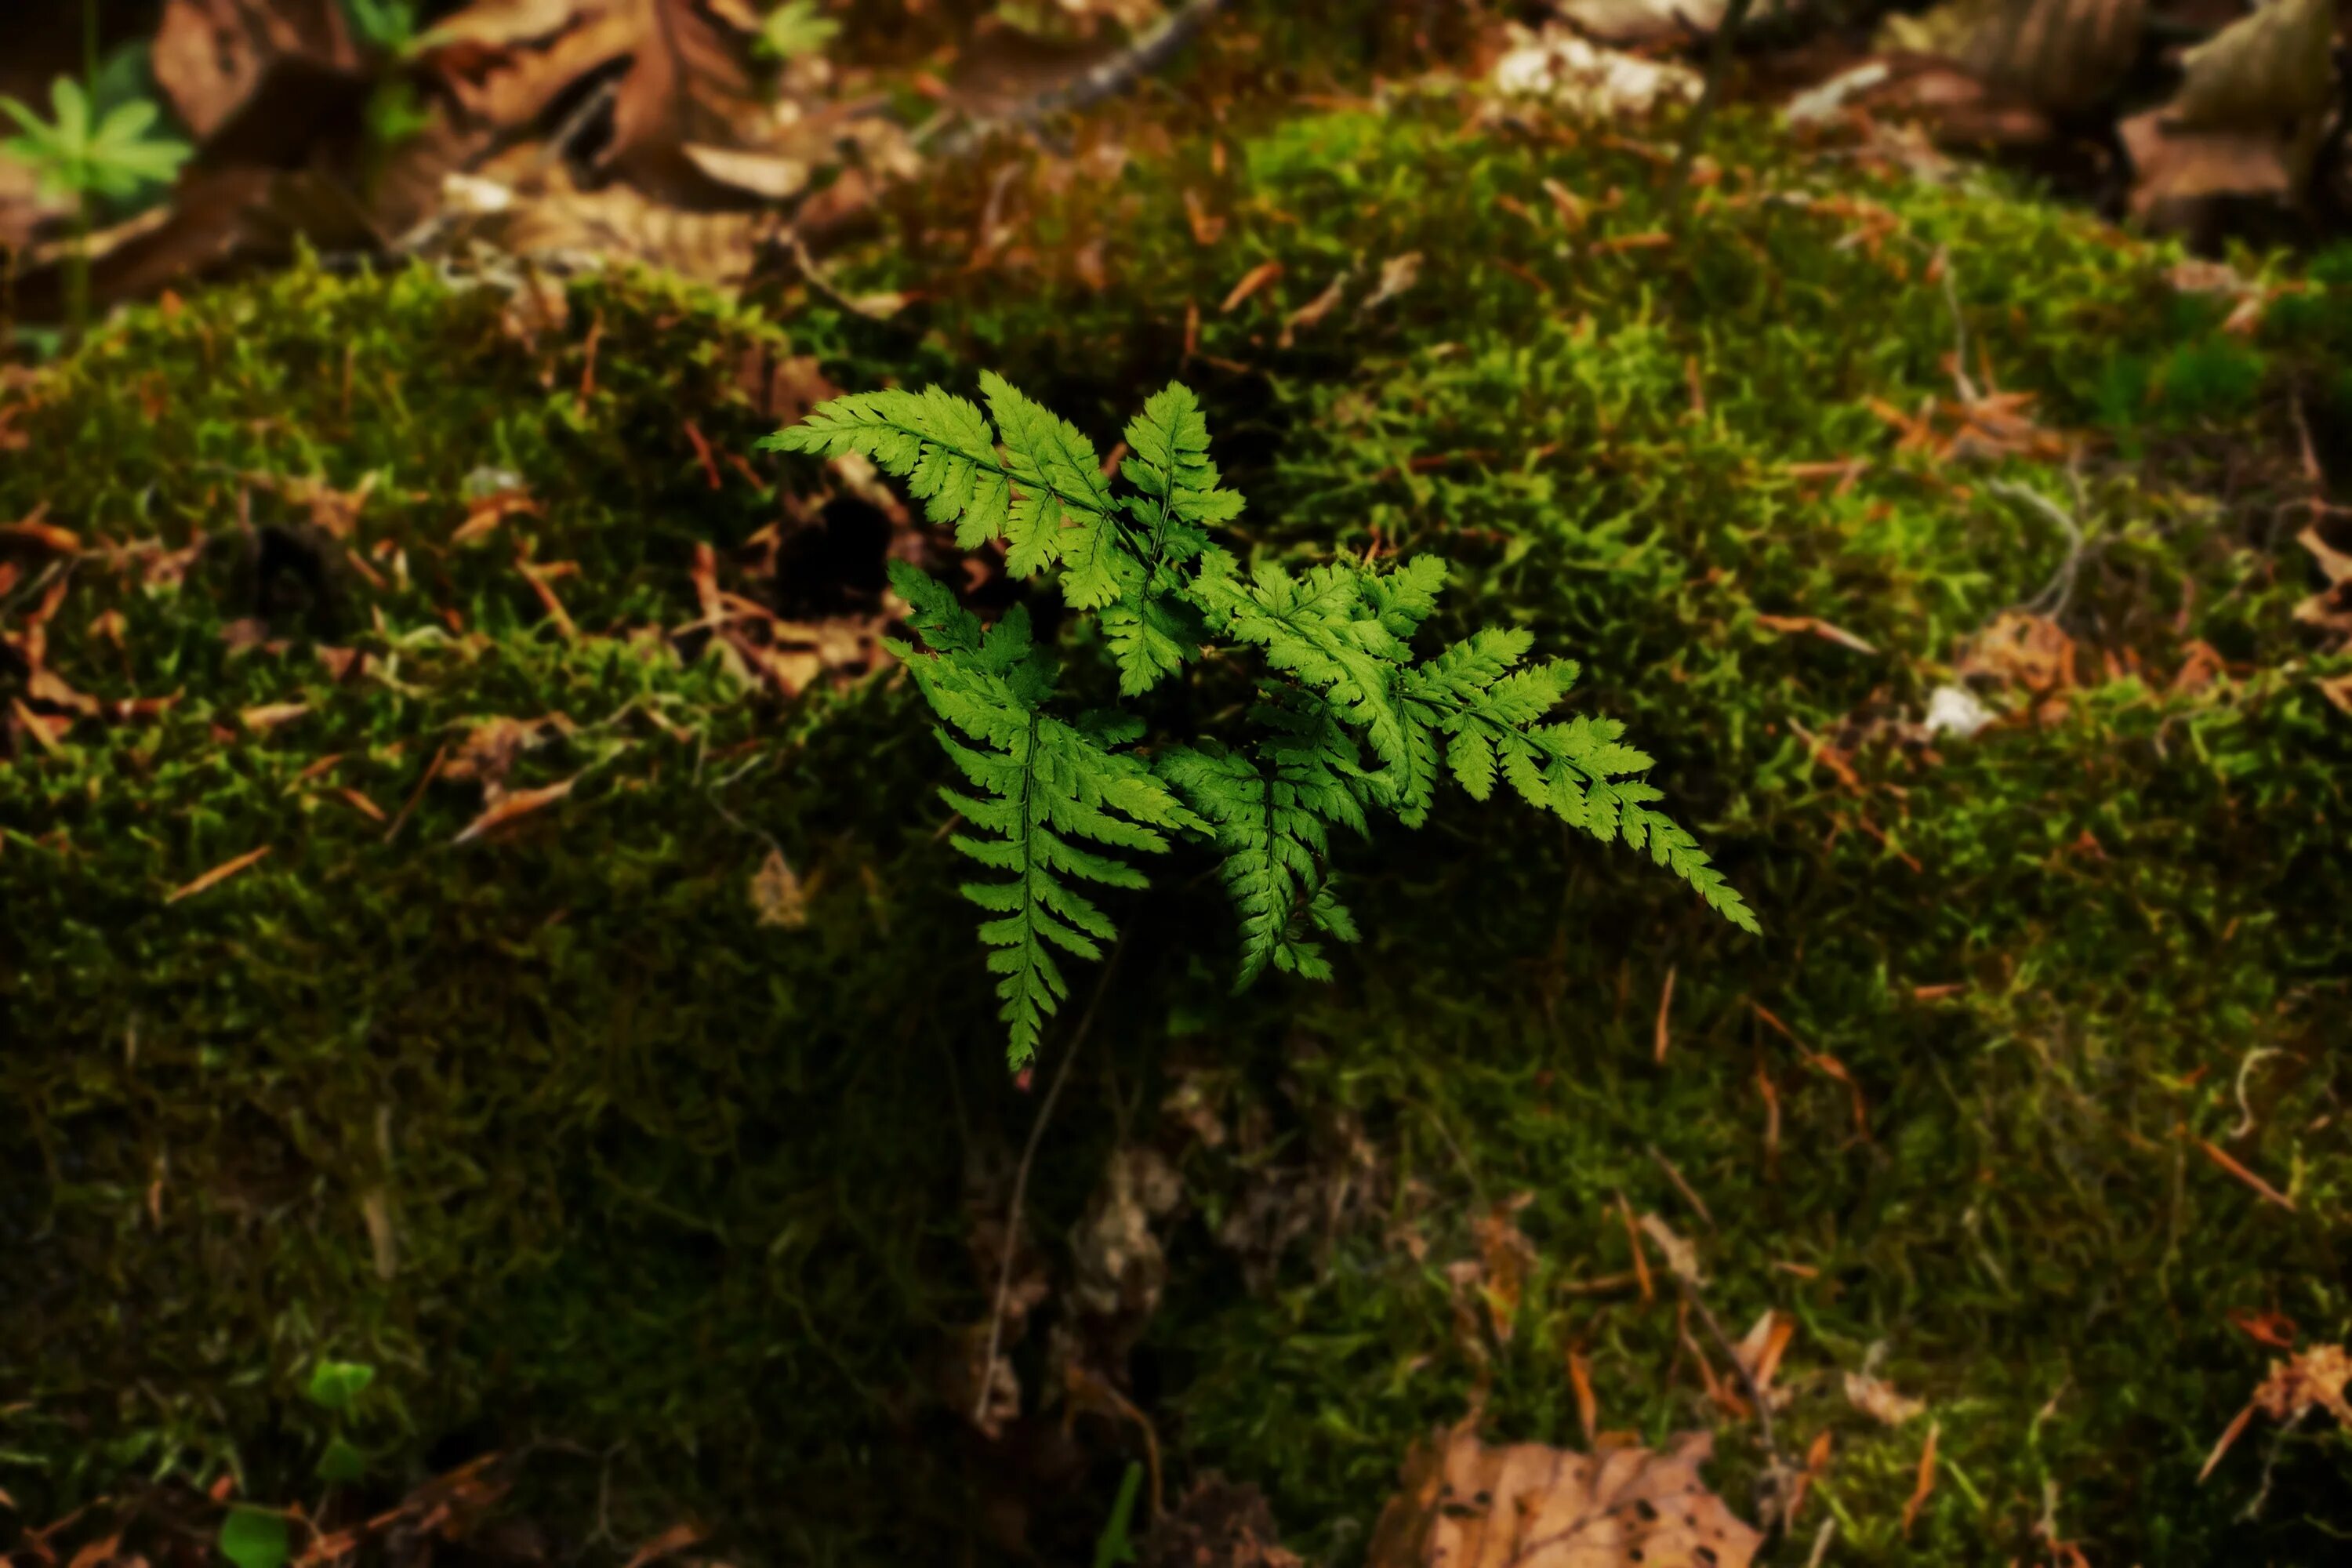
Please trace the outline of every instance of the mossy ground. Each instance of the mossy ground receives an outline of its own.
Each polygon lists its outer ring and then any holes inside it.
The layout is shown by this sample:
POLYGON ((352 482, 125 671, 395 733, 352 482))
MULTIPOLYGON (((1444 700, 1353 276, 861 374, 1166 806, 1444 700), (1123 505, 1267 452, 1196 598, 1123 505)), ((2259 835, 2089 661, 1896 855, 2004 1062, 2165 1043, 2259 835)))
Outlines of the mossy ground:
MULTIPOLYGON (((692 1509, 751 1561, 924 1562, 990 1550, 978 1522, 1017 1493, 1045 1561, 1083 1558, 1130 1440, 1088 1426, 1091 1460, 1049 1488, 928 1397, 940 1345, 985 1310, 962 1194, 1034 1109, 998 1071, 984 976, 938 834, 937 760, 902 688, 868 679, 784 705, 737 689, 696 638, 628 635, 695 621, 694 545, 716 545, 729 586, 766 595, 758 531, 825 482, 811 468, 707 471, 687 430, 739 457, 775 418, 745 360, 806 354, 844 387, 1001 371, 1107 440, 1148 387, 1181 374, 1201 389, 1255 552, 1444 551, 1463 618, 1514 617, 1587 665, 1586 703, 1624 719, 1768 927, 1744 939, 1652 869, 1499 811, 1458 810, 1343 858, 1368 936, 1328 989, 1271 984, 1233 1001, 1207 879, 1137 920, 1117 987, 1041 1160, 1031 1223, 1056 1247, 1118 1138, 1162 1141, 1188 1178, 1168 1293, 1132 1363, 1174 1464, 1258 1479, 1301 1550, 1351 1561, 1408 1444, 1485 1384, 1496 1430, 1578 1441, 1567 1352, 1589 1352, 1603 1426, 1654 1435, 1713 1416, 1668 1304, 1571 1287, 1632 1267, 1617 1195, 1697 1238, 1720 1317, 1795 1314, 1784 1444, 1833 1432, 1837 1562, 2033 1561, 2043 1514, 2101 1563, 2326 1562, 2347 1529, 2346 1439, 2315 1425, 2280 1446, 2260 1521, 2238 1523, 2271 1441, 2258 1427, 2202 1489, 2196 1471, 2271 1354, 2227 1317, 2275 1310, 2318 1341, 2348 1329, 2341 1241, 2352 1177, 2334 1080, 2352 956, 2344 800, 2352 725, 2313 685, 2346 667, 2291 616, 2312 584, 2278 509, 2296 495, 2292 399, 2324 400, 2309 346, 2352 318, 2339 284, 2300 298, 2272 342, 2248 343, 2165 281, 2171 257, 1996 188, 1918 185, 1733 119, 1713 133, 1717 181, 1675 211, 1659 148, 1590 128, 1475 125, 1444 99, 1308 115, 1087 178, 1057 165, 1035 175, 1019 243, 977 269, 954 202, 908 218, 866 280, 923 289, 917 311, 880 325, 794 305, 781 329, 655 283, 575 283, 560 323, 517 333, 503 293, 304 273, 145 313, 15 401, 0 511, 171 549, 301 509, 251 476, 376 483, 332 605, 281 609, 282 653, 223 646, 255 605, 222 555, 164 588, 131 552, 86 552, 48 628, 48 666, 97 699, 183 694, 151 721, 80 721, 53 756, 23 737, 0 782, 10 984, 0 994, 1 1226, 20 1284, 0 1305, 11 1493, 59 1510, 133 1472, 299 1496, 321 1432, 297 1391, 320 1355, 382 1367, 364 1438, 384 1479, 537 1437, 539 1507, 568 1537, 643 1537, 692 1509), (2010 719, 1968 741, 1896 739, 1986 626, 2053 581, 2069 544, 2004 479, 2075 512, 2087 538, 2063 609, 2075 659, 2064 690, 1993 689, 2010 719), (463 781, 425 784, 397 839, 337 790, 400 810, 437 748, 482 718, 558 711, 582 727, 518 763, 518 788, 584 773, 571 797, 484 842, 452 844, 483 800, 463 781), (1508 1344, 1460 1331, 1448 1275, 1489 1205, 1520 1192, 1538 1259, 1508 1344), (1954 427, 1956 300, 1976 385, 2033 393, 2030 416, 2077 456, 1935 457, 1954 427), (1925 1422, 1889 1431, 1847 1406, 1836 1376, 1884 1342, 1883 1376, 1932 1402, 1941 1468, 1906 1534, 1925 1422), (814 879, 806 928, 761 926, 744 887, 771 838, 814 879), (515 471, 544 510, 456 545, 468 473, 515 471), (1213 1236, 1253 1204, 1292 1245, 1249 1272, 1213 1236), (1155 1109, 1181 1083, 1232 1135, 1213 1147, 1155 1109), (2204 1139, 2269 1178, 2295 1205, 2267 1205, 2200 1151, 2204 1139), (567 608, 567 638, 515 565, 520 531, 567 608), (193 900, 168 890, 265 842, 271 857, 193 900), (1414 251, 1413 286, 1360 313, 1383 261, 1414 251), (1345 268, 1358 282, 1319 324, 1282 325, 1345 268), (357 678, 332 681, 308 643, 364 650, 357 678), (295 700, 306 716, 255 733, 237 712, 295 700), (1263 260, 1284 274, 1229 311, 1220 303, 1263 260), (1818 616, 1874 651, 1771 624, 1818 616)), ((1753 1428, 1726 1424, 1718 1478, 1744 1501, 1753 1428)), ((871 608, 863 543, 831 609, 871 608)), ((12 632, 53 577, 23 571, 5 605, 12 632)))

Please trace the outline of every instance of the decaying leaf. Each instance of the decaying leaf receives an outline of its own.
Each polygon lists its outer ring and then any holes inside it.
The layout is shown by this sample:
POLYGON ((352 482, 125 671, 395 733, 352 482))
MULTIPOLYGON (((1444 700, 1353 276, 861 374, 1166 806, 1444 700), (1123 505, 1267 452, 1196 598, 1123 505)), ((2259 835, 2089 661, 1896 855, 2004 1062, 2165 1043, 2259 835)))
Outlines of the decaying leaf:
POLYGON ((1580 31, 1602 43, 1623 48, 1711 37, 1721 24, 1727 0, 1553 0, 1552 9, 1580 31))
POLYGON ((805 891, 802 879, 785 858, 781 848, 772 847, 750 882, 750 897, 760 923, 800 930, 808 923, 805 891))
POLYGON ((2324 110, 2334 93, 2331 42, 2336 23, 2334 0, 2266 0, 2252 12, 2182 56, 2182 86, 2167 111, 2169 119, 2187 129, 2266 130, 2324 110))
POLYGON ((2075 644, 2053 621, 2022 612, 2004 611, 1967 646, 1957 666, 1961 676, 1986 679, 2000 686, 2020 688, 2037 698, 2070 689, 2075 683, 2075 644))
POLYGON ((1083 1216, 1071 1234, 1071 1253, 1075 1275, 1070 1298, 1080 1311, 1098 1317, 1148 1318, 1157 1306, 1166 1278, 1166 1256, 1150 1226, 1173 1209, 1182 1196, 1182 1184, 1173 1166, 1149 1145, 1132 1145, 1115 1151, 1083 1216))
POLYGON ((1895 48, 1949 58, 1999 96, 2042 110, 2072 110, 2094 106, 2112 92, 2137 57, 2145 10, 2144 0, 1954 0, 1920 16, 1890 16, 1881 31, 1881 43, 1895 48))
POLYGON ((1213 1470, 1201 1476, 1182 1500, 1156 1521, 1138 1548, 1138 1568, 1302 1568, 1302 1559, 1279 1545, 1271 1509, 1256 1486, 1233 1484, 1213 1470))
POLYGON ((333 71, 352 70, 360 60, 338 0, 168 0, 158 25, 151 56, 153 77, 181 118, 199 137, 211 137, 243 106, 272 68, 282 64, 333 71))
POLYGON ((1694 1288, 1705 1283, 1695 1245, 1674 1231, 1660 1215, 1646 1212, 1639 1216, 1640 1230, 1659 1248, 1666 1262, 1669 1272, 1678 1280, 1694 1288))
POLYGON ((1748 1568, 1763 1539, 1699 1480, 1699 1468, 1712 1454, 1711 1435, 1682 1433, 1664 1453, 1631 1446, 1588 1457, 1534 1443, 1486 1447, 1466 1425, 1416 1450, 1404 1466, 1402 1491, 1384 1507, 1368 1554, 1370 1568, 1748 1568))
POLYGON ((1420 251, 1404 253, 1383 261, 1374 289, 1358 308, 1358 315, 1365 315, 1410 289, 1418 280, 1423 258, 1420 251))
POLYGON ((1889 1426, 1899 1426, 1924 1413, 1927 1407, 1925 1401, 1902 1394, 1889 1384, 1867 1372, 1846 1373, 1843 1380, 1844 1394, 1849 1404, 1857 1410, 1889 1426))
POLYGON ((1497 61, 1489 78, 1493 87, 1504 98, 1536 98, 1584 118, 1601 120, 1622 114, 1642 115, 1663 102, 1696 100, 1704 84, 1697 72, 1670 62, 1654 61, 1601 47, 1552 24, 1538 33, 1514 24, 1510 29, 1511 46, 1497 61))

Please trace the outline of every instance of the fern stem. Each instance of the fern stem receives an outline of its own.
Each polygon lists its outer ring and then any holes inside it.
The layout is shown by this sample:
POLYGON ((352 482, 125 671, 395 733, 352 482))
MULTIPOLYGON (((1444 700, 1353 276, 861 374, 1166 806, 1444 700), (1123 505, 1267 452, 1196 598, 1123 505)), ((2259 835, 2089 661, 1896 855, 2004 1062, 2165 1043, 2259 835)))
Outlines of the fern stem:
POLYGON ((1074 1031, 1030 1130, 1015 1175, 1005 1219, 1003 1250, 992 1307, 986 1349, 979 1368, 979 1387, 971 1417, 976 1425, 984 1424, 993 1384, 993 1366, 1000 1348, 1028 1180, 1044 1132, 1120 959, 1124 946, 1123 935, 1106 961, 1096 987, 1074 1031))

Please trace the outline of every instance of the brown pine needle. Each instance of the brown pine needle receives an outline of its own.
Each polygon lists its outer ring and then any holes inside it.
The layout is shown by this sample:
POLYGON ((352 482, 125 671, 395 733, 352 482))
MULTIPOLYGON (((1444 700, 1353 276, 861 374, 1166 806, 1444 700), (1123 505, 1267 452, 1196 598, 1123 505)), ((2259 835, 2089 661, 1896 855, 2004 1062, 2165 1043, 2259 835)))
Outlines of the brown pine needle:
POLYGON ((1670 964, 1663 987, 1654 1026, 1654 1061, 1662 1066, 1666 1058, 1670 1043, 1670 1011, 1677 972, 1675 965, 1670 964))
POLYGON ((2290 1198, 2209 1140, 2200 1138, 2199 1142, 2206 1155, 2222 1170, 2246 1185, 2265 1200, 2292 1212, 2296 1212, 2296 1205, 2290 1198))
POLYGON ((1628 1237, 1641 1295, 1644 1305, 1654 1303, 1655 1295, 1654 1281, 1640 1237, 1638 1226, 1629 1204, 1622 1193, 1616 1194, 1616 1201, 1628 1237))
POLYGON ((215 867, 173 891, 166 899, 166 903, 173 903, 204 891, 236 875, 257 862, 271 852, 271 846, 266 845, 215 867))
POLYGON ((1902 1521, 1902 1532, 1906 1537, 1917 1516, 1934 1490, 1937 1454, 1939 1434, 1939 1423, 1931 1422, 1917 1468, 1915 1489, 1905 1508, 1902 1521))

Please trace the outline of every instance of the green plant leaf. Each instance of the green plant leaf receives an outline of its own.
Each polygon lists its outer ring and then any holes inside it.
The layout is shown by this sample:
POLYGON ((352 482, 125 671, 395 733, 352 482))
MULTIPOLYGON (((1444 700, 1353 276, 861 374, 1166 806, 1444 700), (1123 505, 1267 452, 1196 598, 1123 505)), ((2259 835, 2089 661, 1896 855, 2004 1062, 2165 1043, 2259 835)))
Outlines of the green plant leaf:
POLYGON ((1144 1472, 1143 1465, 1131 1461, 1126 1468, 1114 1500, 1111 1513, 1097 1541, 1093 1558, 1093 1568, 1117 1568, 1120 1564, 1135 1562, 1137 1556, 1131 1538, 1132 1520, 1144 1472))
POLYGON ((353 1409, 358 1397, 373 1381, 376 1370, 370 1364, 322 1360, 314 1366, 306 1391, 307 1396, 314 1403, 331 1411, 348 1415, 353 1409))
POLYGON ((287 1518, 281 1513, 239 1505, 233 1508, 224 1521, 219 1538, 220 1553, 237 1568, 282 1568, 289 1557, 289 1534, 287 1518))
POLYGON ((365 1456, 345 1437, 338 1435, 331 1438, 316 1468, 317 1478, 330 1484, 341 1485, 354 1483, 364 1477, 367 1467, 365 1456))
POLYGON ((822 14, 817 0, 786 0, 761 23, 761 39, 765 50, 779 59, 786 61, 824 50, 839 32, 841 25, 822 14))

